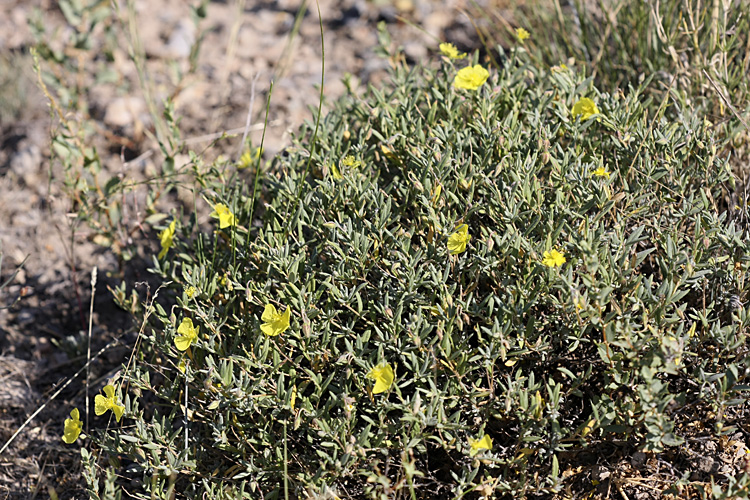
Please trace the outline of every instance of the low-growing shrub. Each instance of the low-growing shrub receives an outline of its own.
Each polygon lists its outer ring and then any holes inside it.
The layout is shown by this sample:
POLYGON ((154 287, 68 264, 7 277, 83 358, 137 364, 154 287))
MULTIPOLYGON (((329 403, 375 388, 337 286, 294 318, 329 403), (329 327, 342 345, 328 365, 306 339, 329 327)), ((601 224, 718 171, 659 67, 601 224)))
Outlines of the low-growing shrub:
POLYGON ((127 492, 145 498, 210 494, 212 498, 292 498, 318 493, 333 498, 450 498, 490 496, 516 498, 562 492, 579 455, 616 440, 622 446, 656 453, 680 445, 688 432, 729 433, 734 408, 745 403, 747 354, 745 334, 748 257, 745 230, 728 216, 726 203, 734 181, 726 162, 717 156, 706 119, 681 108, 674 123, 663 118, 666 101, 649 114, 643 87, 609 93, 595 87, 576 67, 539 68, 520 51, 501 52, 485 83, 478 62, 446 58, 425 68, 395 63, 391 83, 340 99, 319 126, 303 126, 293 145, 260 172, 261 197, 255 201, 253 174, 220 161, 205 168, 195 214, 173 213, 160 234, 163 253, 152 268, 165 282, 140 341, 138 355, 115 385, 126 408, 122 424, 96 437, 122 476, 132 479, 127 492))

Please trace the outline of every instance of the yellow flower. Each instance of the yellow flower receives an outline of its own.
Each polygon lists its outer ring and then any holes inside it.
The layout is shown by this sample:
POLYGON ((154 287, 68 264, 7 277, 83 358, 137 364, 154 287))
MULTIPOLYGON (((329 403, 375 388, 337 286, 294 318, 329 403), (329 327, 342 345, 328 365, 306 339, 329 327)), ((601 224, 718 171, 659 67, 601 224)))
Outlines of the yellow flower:
POLYGON ((175 346, 180 351, 184 351, 188 349, 192 343, 196 342, 198 335, 199 327, 194 327, 192 320, 189 318, 184 318, 177 330, 178 335, 174 339, 175 346))
POLYGON ((353 155, 348 155, 342 159, 342 165, 343 165, 350 168, 357 168, 361 166, 361 161, 356 159, 353 155))
POLYGON ((215 218, 219 218, 219 225, 220 229, 235 225, 235 218, 233 214, 226 205, 222 204, 218 204, 214 206, 214 212, 211 213, 210 216, 215 218))
POLYGON ((284 313, 279 313, 273 304, 267 304, 264 309, 261 319, 263 323, 261 326, 261 331, 268 336, 277 336, 289 328, 290 324, 291 307, 287 307, 284 313))
POLYGON ((246 149, 237 165, 237 169, 244 169, 256 163, 263 152, 263 148, 259 147, 251 148, 246 149))
POLYGON ((474 457, 473 456, 480 452, 480 450, 492 450, 492 441, 491 437, 486 433, 482 438, 478 440, 469 438, 470 452, 470 456, 474 457))
POLYGON ((606 168, 602 166, 600 166, 594 171, 592 175, 595 176, 600 177, 604 177, 609 178, 610 174, 610 172, 606 170, 606 168))
POLYGON ((195 295, 197 293, 197 289, 193 286, 191 285, 185 289, 185 292, 188 298, 188 299, 192 299, 195 295))
POLYGON ((366 377, 375 381, 375 384, 372 391, 373 394, 379 394, 389 389, 392 385, 394 381, 395 375, 393 368, 387 363, 382 363, 372 368, 367 374, 366 377))
POLYGON ((338 168, 334 163, 329 166, 329 170, 331 175, 334 180, 339 180, 343 179, 343 177, 338 168))
POLYGON ((563 63, 563 64, 558 65, 554 66, 551 67, 551 71, 554 73, 561 72, 569 70, 568 69, 567 65, 563 63))
POLYGON ((552 249, 551 251, 544 251, 543 257, 542 264, 548 267, 558 267, 563 265, 566 261, 564 254, 560 252, 556 249, 552 249))
POLYGON ((439 49, 442 54, 450 59, 461 59, 465 57, 467 53, 460 53, 455 46, 451 43, 439 43, 439 49))
POLYGON ((489 76, 489 72, 479 64, 474 66, 469 66, 459 70, 454 79, 453 85, 457 88, 472 90, 476 90, 485 83, 489 76))
POLYGON ((530 33, 525 29, 522 27, 520 27, 515 30, 516 35, 521 43, 524 43, 526 39, 530 38, 530 33))
POLYGON ((468 224, 461 224, 454 233, 449 236, 447 244, 448 249, 451 255, 456 255, 466 251, 466 246, 471 237, 468 233, 468 224))
POLYGON ((106 385, 103 389, 103 391, 106 395, 106 397, 100 394, 95 396, 95 414, 99 416, 104 414, 106 411, 110 410, 114 413, 117 422, 119 422, 124 412, 124 406, 117 403, 114 386, 110 385, 106 385))
POLYGON ((162 259, 166 254, 172 245, 176 226, 176 220, 173 220, 168 227, 161 231, 159 235, 161 247, 162 248, 160 252, 157 257, 158 259, 162 259))
POLYGON ((586 120, 592 116, 600 113, 600 111, 593 100, 585 97, 578 100, 574 105, 571 113, 573 118, 580 116, 581 120, 582 121, 586 120))
POLYGON ((71 411, 70 416, 73 418, 66 418, 64 422, 64 431, 62 439, 65 443, 70 444, 74 443, 79 436, 82 430, 82 423, 79 418, 79 410, 76 408, 71 411))

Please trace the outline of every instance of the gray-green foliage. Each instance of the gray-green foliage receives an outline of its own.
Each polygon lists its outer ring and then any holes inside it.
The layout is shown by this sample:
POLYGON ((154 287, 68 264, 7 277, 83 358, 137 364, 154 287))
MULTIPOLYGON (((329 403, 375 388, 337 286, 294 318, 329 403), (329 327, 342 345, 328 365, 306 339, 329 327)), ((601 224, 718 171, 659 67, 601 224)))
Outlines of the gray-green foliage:
POLYGON ((663 118, 664 107, 646 101, 642 88, 609 94, 573 69, 542 70, 514 52, 477 92, 453 89, 454 64, 445 60, 433 69, 397 65, 388 86, 343 98, 322 121, 309 176, 301 179, 311 152, 312 124, 302 128, 295 145, 277 158, 263 179, 262 209, 250 215, 252 181, 216 173, 205 198, 232 208, 238 225, 207 234, 192 218, 183 220, 168 258, 155 264, 155 272, 171 283, 174 299, 156 306, 156 319, 147 330, 138 362, 125 374, 130 385, 126 417, 136 425, 109 432, 101 441, 105 448, 135 463, 122 473, 141 479, 144 490, 174 488, 189 496, 285 495, 331 486, 340 496, 446 498, 489 491, 516 497, 560 490, 568 451, 593 450, 603 441, 615 439, 655 452, 682 443, 675 423, 701 419, 700 411, 713 409, 718 432, 728 432, 732 405, 744 403, 747 246, 744 230, 727 216, 725 201, 734 181, 725 162, 716 156, 708 122, 683 108, 676 123, 663 118), (261 314, 266 303, 293 309, 291 329, 271 338, 260 332, 261 314), (367 371, 383 361, 395 367, 396 382, 390 390, 373 396, 367 371), (190 317, 200 330, 199 341, 183 354, 172 343, 182 317, 190 317), (460 223, 468 224, 471 239, 466 252, 451 257, 445 243, 460 223), (584 121, 571 117, 571 107, 581 96, 594 99, 602 113, 584 121), (469 441, 487 434, 493 439, 493 448, 471 457, 469 441), (567 260, 560 268, 543 265, 544 253, 556 248, 567 260), (346 166, 341 160, 351 154, 361 166, 346 166), (611 175, 593 175, 601 166, 611 175), (343 179, 333 178, 335 164, 343 179))

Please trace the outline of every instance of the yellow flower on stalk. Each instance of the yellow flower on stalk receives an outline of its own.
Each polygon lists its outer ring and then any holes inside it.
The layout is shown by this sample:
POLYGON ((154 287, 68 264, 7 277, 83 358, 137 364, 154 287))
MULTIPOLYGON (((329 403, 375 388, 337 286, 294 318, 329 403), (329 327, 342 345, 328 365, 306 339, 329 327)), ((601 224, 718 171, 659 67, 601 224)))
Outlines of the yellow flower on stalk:
POLYGON ((602 166, 600 166, 591 174, 594 175, 592 176, 609 178, 610 176, 610 172, 606 170, 606 168, 602 166))
POLYGON ((211 213, 210 216, 219 219, 219 224, 220 230, 235 225, 235 218, 233 214, 226 205, 222 204, 218 204, 214 206, 214 212, 211 213))
POLYGON ((162 259, 166 254, 172 245, 176 227, 176 220, 173 220, 168 227, 161 231, 159 235, 161 247, 162 248, 160 252, 157 257, 158 259, 162 259))
POLYGON ((466 53, 462 53, 458 51, 456 47, 451 43, 439 43, 439 49, 442 54, 450 59, 461 59, 466 57, 466 53))
POLYGON ((559 252, 557 249, 553 249, 550 251, 544 251, 543 257, 542 264, 548 267, 559 267, 567 261, 563 253, 559 252))
POLYGON ((185 289, 186 297, 187 295, 188 299, 191 299, 196 295, 197 291, 197 290, 193 285, 189 286, 185 289))
POLYGON ((468 242, 471 238, 471 236, 468 232, 468 224, 461 224, 454 233, 449 236, 447 244, 448 249, 451 255, 456 255, 465 251, 468 242))
POLYGON ((469 66, 459 70, 454 79, 453 85, 457 88, 471 90, 476 90, 485 83, 489 76, 489 72, 479 64, 474 66, 469 66))
POLYGON ((484 436, 480 439, 475 439, 469 438, 468 442, 470 446, 470 456, 474 456, 482 450, 492 450, 492 439, 488 434, 484 434, 484 436))
POLYGON ((115 393, 115 388, 111 385, 107 385, 102 389, 106 396, 100 394, 95 396, 95 412, 96 416, 103 415, 106 411, 110 410, 114 413, 117 422, 119 422, 124 412, 124 406, 118 404, 115 393))
POLYGON ((525 29, 522 27, 520 27, 515 30, 516 35, 521 43, 525 43, 525 40, 529 38, 530 37, 530 33, 525 29))
POLYGON ((291 307, 287 307, 283 314, 278 312, 274 305, 267 303, 260 319, 264 322, 261 326, 261 331, 268 336, 276 336, 282 333, 289 328, 290 324, 291 307))
POLYGON ((237 169, 244 169, 252 165, 258 161, 263 152, 263 148, 259 147, 246 149, 241 157, 239 162, 237 165, 237 169))
POLYGON ((390 388, 394 382, 395 376, 393 368, 387 363, 382 363, 372 368, 367 374, 366 377, 375 381, 375 384, 372 391, 373 394, 378 394, 384 392, 390 388))
POLYGON ((186 351, 198 338, 199 327, 195 327, 191 319, 189 318, 184 318, 177 330, 178 335, 175 336, 174 341, 176 348, 180 351, 186 351))
POLYGON ((82 430, 82 423, 79 417, 79 410, 75 407, 70 414, 71 418, 66 418, 64 422, 64 431, 62 439, 65 443, 70 444, 74 443, 78 438, 82 430))
POLYGON ((586 120, 592 116, 600 113, 600 111, 593 100, 585 97, 578 100, 574 105, 572 109, 571 114, 573 118, 580 116, 581 121, 586 120))

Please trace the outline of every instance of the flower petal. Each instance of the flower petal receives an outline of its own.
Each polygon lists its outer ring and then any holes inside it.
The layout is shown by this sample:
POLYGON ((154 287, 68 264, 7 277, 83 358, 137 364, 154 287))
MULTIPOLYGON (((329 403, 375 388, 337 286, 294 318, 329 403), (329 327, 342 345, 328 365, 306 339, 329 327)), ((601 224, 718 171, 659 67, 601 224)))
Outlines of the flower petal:
POLYGON ((477 440, 469 438, 470 450, 470 456, 474 456, 482 450, 492 450, 492 440, 489 435, 485 434, 481 439, 477 440))
POLYGON ((184 336, 190 336, 195 333, 195 329, 191 318, 185 317, 182 321, 180 325, 177 330, 177 333, 184 336))
POLYGON ((193 338, 186 336, 176 336, 174 341, 176 348, 180 351, 185 351, 189 348, 193 341, 193 338))
POLYGON ((266 323, 270 323, 274 321, 278 317, 278 313, 274 305, 270 304, 267 304, 264 309, 264 311, 261 317, 261 320, 266 323))
POLYGON ((116 421, 119 422, 124 412, 124 406, 122 405, 113 404, 111 407, 112 411, 116 417, 116 421))
POLYGON ((281 315, 279 319, 276 323, 277 328, 279 328, 279 334, 285 331, 290 327, 290 322, 291 308, 287 307, 285 311, 281 315))
POLYGON ((95 413, 97 416, 102 415, 109 409, 109 403, 106 397, 100 394, 95 396, 95 413))

